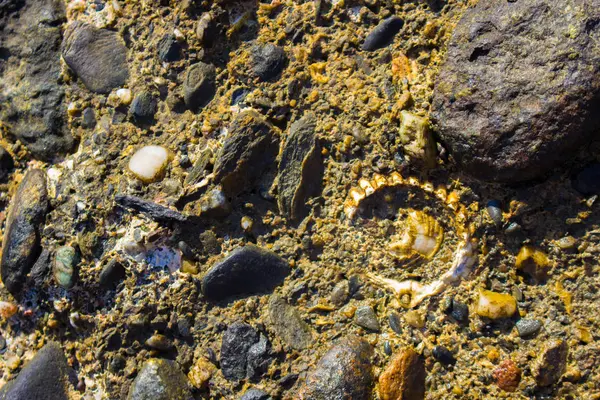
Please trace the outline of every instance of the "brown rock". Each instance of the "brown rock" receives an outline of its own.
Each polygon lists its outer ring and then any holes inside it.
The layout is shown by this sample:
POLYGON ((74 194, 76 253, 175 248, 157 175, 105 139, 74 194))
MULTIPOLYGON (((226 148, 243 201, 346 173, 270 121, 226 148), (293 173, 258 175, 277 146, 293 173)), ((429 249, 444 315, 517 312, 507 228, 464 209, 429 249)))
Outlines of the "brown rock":
POLYGON ((270 320, 274 330, 283 342, 294 349, 301 350, 308 347, 312 341, 312 332, 309 325, 302 319, 297 309, 290 305, 282 298, 276 295, 272 295, 269 304, 269 312, 270 320))
POLYGON ((395 355, 379 378, 379 395, 382 400, 417 400, 424 399, 425 393, 425 378, 426 374, 424 364, 422 358, 412 348, 408 347, 403 349, 395 355))
POLYGON ((521 369, 517 367, 515 363, 512 360, 508 359, 502 362, 493 372, 493 377, 496 381, 497 386, 501 389, 508 392, 514 392, 517 388, 520 382, 521 378, 521 369))
POLYGON ((544 343, 542 350, 532 366, 532 374, 539 386, 549 386, 555 383, 559 380, 566 370, 566 365, 568 353, 567 343, 563 340, 559 339, 554 339, 544 343))

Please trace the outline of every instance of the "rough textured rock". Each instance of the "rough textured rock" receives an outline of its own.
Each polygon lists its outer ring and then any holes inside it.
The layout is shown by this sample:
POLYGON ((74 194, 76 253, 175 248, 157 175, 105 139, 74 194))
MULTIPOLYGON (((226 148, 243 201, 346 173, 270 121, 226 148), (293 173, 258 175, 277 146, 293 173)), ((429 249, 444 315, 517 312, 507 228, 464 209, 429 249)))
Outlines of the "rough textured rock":
POLYGON ((46 185, 46 176, 42 170, 33 169, 26 174, 17 191, 16 195, 12 199, 2 244, 1 275, 4 284, 11 294, 18 297, 26 277, 36 261, 41 251, 40 242, 40 228, 44 221, 48 208, 48 199, 46 185))
POLYGON ((143 199, 135 196, 119 194, 115 196, 115 202, 121 206, 144 214, 157 222, 169 223, 167 222, 185 222, 188 218, 179 212, 158 204, 143 199))
POLYGON ((391 360, 379 378, 379 395, 382 400, 420 400, 424 399, 425 393, 425 381, 426 373, 424 363, 420 355, 411 348, 407 347, 399 351, 391 360))
POLYGON ((63 1, 54 0, 27 0, 14 14, 0 15, 0 45, 3 55, 0 59, 0 122, 6 126, 8 133, 21 141, 35 158, 48 161, 68 152, 73 148, 74 140, 67 128, 65 118, 64 91, 60 84, 60 61, 61 25, 65 18, 63 1))
POLYGON ((392 16, 385 19, 372 30, 367 36, 362 46, 362 49, 368 51, 373 51, 386 46, 391 43, 393 39, 403 26, 404 25, 403 20, 395 16, 392 16))
POLYGON ((193 399, 188 387, 187 379, 173 361, 162 359, 149 359, 144 365, 131 385, 127 399, 132 400, 189 400, 193 399))
POLYGON ((202 285, 202 290, 205 296, 213 300, 221 300, 230 297, 244 294, 249 295, 268 291, 281 284, 290 271, 288 263, 275 254, 252 245, 248 245, 235 250, 227 257, 212 267, 203 278, 202 285))
POLYGON ((65 32, 62 47, 62 54, 65 61, 89 90, 99 93, 108 93, 114 88, 121 86, 127 81, 129 74, 127 63, 127 48, 117 33, 104 29, 98 29, 91 25, 80 21, 75 21, 68 26, 65 32))
POLYGON ((314 114, 308 114, 292 124, 283 148, 278 175, 278 203, 280 212, 293 220, 299 220, 306 216, 309 210, 305 202, 310 198, 319 194, 322 186, 323 166, 320 147, 315 134, 316 120, 314 114))
POLYGON ((114 289, 126 276, 126 269, 120 262, 113 258, 104 266, 99 275, 99 283, 103 288, 108 289, 114 289))
POLYGON ((10 174, 14 166, 14 162, 10 153, 0 146, 0 181, 5 181, 10 174))
POLYGON ((274 44, 268 43, 263 45, 259 44, 252 47, 251 52, 252 65, 251 67, 253 72, 260 80, 265 81, 272 79, 278 76, 284 67, 286 60, 284 49, 274 44))
POLYGON ((532 367, 532 374, 536 382, 540 386, 549 386, 557 382, 561 377, 565 373, 568 353, 567 343, 563 340, 558 339, 554 339, 544 343, 540 353, 539 354, 532 367))
POLYGON ((493 376, 499 388, 505 391, 510 392, 514 392, 518 388, 521 378, 521 371, 512 360, 508 359, 501 362, 498 366, 493 372, 493 376))
POLYGON ((184 79, 184 100, 187 107, 192 110, 196 111, 208 104, 215 94, 215 66, 201 62, 197 63, 192 65, 186 71, 184 79))
POLYGON ((162 61, 169 62, 176 61, 181 58, 181 46, 178 42, 174 35, 170 34, 165 34, 159 41, 157 45, 157 52, 159 57, 162 61))
POLYGON ((371 398, 371 391, 373 383, 373 379, 370 360, 373 354, 373 347, 364 340, 354 336, 350 336, 341 340, 320 359, 315 369, 311 371, 299 390, 296 398, 303 400, 343 400, 347 399, 360 400, 366 400, 371 398))
POLYGON ((271 400, 271 397, 265 392, 261 390, 252 388, 248 390, 244 393, 240 399, 241 400, 271 400))
POLYGON ((71 288, 74 284, 77 278, 77 267, 80 257, 78 251, 74 248, 70 246, 62 246, 56 250, 54 257, 53 268, 53 275, 55 280, 58 285, 66 289, 71 288))
POLYGON ((358 325, 366 329, 374 331, 380 331, 380 325, 377 319, 377 317, 372 307, 370 306, 360 306, 356 311, 354 317, 354 322, 358 325))
POLYGON ((294 307, 290 305, 282 298, 276 295, 272 295, 269 304, 269 315, 273 328, 282 341, 294 349, 301 350, 308 347, 311 343, 313 339, 310 327, 300 316, 299 312, 294 307))
POLYGON ((259 114, 254 111, 246 111, 239 114, 231 124, 228 135, 219 153, 214 167, 215 181, 220 183, 225 191, 231 195, 239 193, 246 189, 255 181, 260 178, 265 169, 273 164, 279 149, 279 135, 273 131, 273 127, 259 114))
POLYGON ((155 115, 157 111, 157 106, 158 104, 156 98, 149 92, 144 91, 135 96, 130 106, 130 112, 134 120, 139 123, 152 123, 155 115))
POLYGON ((49 343, 39 350, 33 359, 28 363, 24 367, 15 380, 8 382, 0 391, 0 399, 5 400, 24 400, 33 399, 56 400, 69 400, 68 391, 69 381, 73 374, 67 363, 65 356, 61 348, 55 343, 49 343))
POLYGON ((437 79, 432 107, 432 118, 437 124, 439 135, 451 151, 457 161, 468 173, 485 180, 510 182, 521 181, 536 177, 558 163, 566 161, 573 151, 588 139, 600 120, 600 49, 597 44, 600 39, 600 0, 519 1, 488 0, 481 1, 473 8, 467 11, 456 27, 448 48, 447 59, 437 79))
POLYGON ((239 322, 235 322, 229 326, 227 330, 223 335, 221 349, 221 368, 223 375, 227 380, 238 381, 245 378, 254 379, 258 378, 267 368, 270 361, 269 354, 270 346, 265 336, 258 333, 252 326, 239 322))

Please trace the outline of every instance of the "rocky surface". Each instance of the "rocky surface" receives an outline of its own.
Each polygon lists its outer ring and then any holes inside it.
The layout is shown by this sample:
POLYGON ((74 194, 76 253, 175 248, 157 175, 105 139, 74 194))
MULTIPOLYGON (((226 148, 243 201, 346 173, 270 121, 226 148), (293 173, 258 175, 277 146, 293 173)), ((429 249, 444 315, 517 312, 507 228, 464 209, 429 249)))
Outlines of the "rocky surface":
POLYGON ((133 382, 129 391, 127 398, 129 400, 144 400, 148 399, 163 400, 191 400, 193 398, 187 386, 187 379, 174 363, 168 360, 155 358, 147 361, 142 368, 133 382))
POLYGON ((554 339, 543 344, 532 368, 532 372, 537 384, 541 386, 548 386, 557 382, 562 376, 565 373, 568 354, 568 345, 564 340, 554 339))
POLYGON ((481 1, 465 13, 455 30, 448 46, 447 60, 438 76, 432 107, 432 114, 440 136, 458 162, 468 173, 485 180, 508 182, 516 182, 538 177, 552 167, 567 161, 576 149, 593 135, 600 121, 596 110, 600 101, 600 53, 596 43, 600 35, 598 2, 565 0, 549 3, 543 1, 511 2, 498 1, 481 1))

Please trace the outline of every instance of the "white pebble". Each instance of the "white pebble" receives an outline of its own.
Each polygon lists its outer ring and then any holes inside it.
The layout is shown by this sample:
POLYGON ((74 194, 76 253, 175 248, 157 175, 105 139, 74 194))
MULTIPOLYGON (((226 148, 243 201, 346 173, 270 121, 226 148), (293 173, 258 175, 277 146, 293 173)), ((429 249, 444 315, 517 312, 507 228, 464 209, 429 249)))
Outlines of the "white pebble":
POLYGON ((124 105, 129 105, 132 101, 132 97, 133 99, 132 93, 130 89, 125 89, 121 88, 123 89, 118 89, 116 92, 117 97, 118 97, 120 102, 124 105))
POLYGON ((150 145, 139 149, 131 158, 129 164, 129 169, 137 178, 146 183, 154 182, 160 178, 167 165, 169 158, 169 151, 165 148, 160 146, 150 145))

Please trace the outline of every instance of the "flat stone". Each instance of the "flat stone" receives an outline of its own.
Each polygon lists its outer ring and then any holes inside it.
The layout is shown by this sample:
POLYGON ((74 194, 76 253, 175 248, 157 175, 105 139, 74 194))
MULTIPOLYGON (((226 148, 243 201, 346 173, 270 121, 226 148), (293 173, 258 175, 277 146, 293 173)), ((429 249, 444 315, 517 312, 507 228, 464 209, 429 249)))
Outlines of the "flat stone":
POLYGON ((373 385, 371 358, 373 354, 373 348, 368 342, 355 336, 349 336, 338 341, 318 362, 315 368, 310 372, 298 391, 296 398, 302 400, 323 400, 342 399, 365 400, 371 399, 371 393, 373 385))
POLYGON ((568 354, 568 347, 566 342, 561 339, 552 339, 543 343, 537 358, 534 362, 531 369, 533 377, 538 385, 543 387, 552 385, 558 381, 566 371, 566 366, 568 354))
POLYGON ((268 81, 278 76, 284 68, 286 61, 285 51, 280 47, 271 43, 265 44, 258 44, 252 47, 251 52, 252 65, 251 66, 253 72, 261 81, 268 81))
POLYGON ((187 107, 192 110, 195 111, 207 105, 214 96, 216 91, 215 84, 215 76, 216 74, 214 65, 199 62, 190 66, 185 73, 183 87, 184 97, 184 101, 187 107))
POLYGON ((144 91, 135 96, 130 106, 129 111, 133 118, 136 123, 149 124, 154 123, 154 117, 157 111, 157 100, 150 92, 144 91))
POLYGON ((368 51, 373 51, 384 47, 390 44, 393 40, 395 36, 400 30, 404 24, 403 20, 396 16, 392 16, 385 19, 374 28, 367 36, 362 46, 362 49, 368 51))
POLYGON ((553 167, 569 160, 574 151, 590 139, 600 122, 600 48, 596 45, 600 39, 600 3, 581 0, 560 0, 549 2, 543 0, 523 1, 487 0, 479 2, 465 13, 456 27, 448 46, 448 53, 437 79, 432 105, 432 119, 436 123, 439 135, 456 160, 467 173, 484 180, 506 182, 522 181, 538 177, 553 167))
POLYGON ((2 281, 9 292, 15 297, 19 296, 27 275, 31 270, 41 251, 40 240, 40 231, 45 219, 48 208, 48 199, 45 174, 42 170, 34 169, 27 172, 17 191, 10 205, 2 246, 1 273, 2 281))
POLYGON ((247 245, 233 251, 230 255, 212 267, 202 280, 202 290, 205 296, 212 300, 222 300, 234 296, 255 294, 273 290, 277 286, 281 284, 290 271, 289 264, 274 253, 257 247, 253 245, 247 245))
POLYGON ((308 347, 313 340, 312 332, 310 326, 301 318, 297 309, 287 303, 284 299, 277 295, 272 295, 269 304, 269 316, 273 328, 282 341, 293 349, 300 350, 308 347))
POLYGON ((380 331, 380 325, 376 315, 372 307, 368 306, 360 306, 356 311, 354 317, 354 321, 357 325, 369 330, 376 331, 380 331))
POLYGON ((187 379, 174 362, 169 360, 155 358, 146 361, 131 386, 129 392, 127 400, 192 400, 193 398, 188 387, 187 379))
POLYGON ((162 61, 169 62, 176 61, 181 58, 181 46, 178 42, 174 35, 170 34, 165 34, 159 41, 157 45, 157 52, 159 57, 162 61))
POLYGON ((41 253, 32 268, 29 274, 28 278, 33 287, 41 288, 45 281, 50 271, 52 262, 51 253, 48 249, 43 249, 41 253))
POLYGON ((140 198, 135 196, 125 195, 120 194, 115 196, 115 202, 121 206, 134 211, 142 213, 154 220, 158 222, 168 223, 169 222, 186 222, 187 217, 179 212, 158 204, 140 198))
POLYGON ((273 399, 269 396, 269 394, 263 391, 258 389, 253 388, 248 390, 240 397, 240 400, 269 400, 273 399))
POLYGON ((379 395, 382 400, 422 400, 425 396, 425 382, 426 374, 424 362, 420 355, 411 348, 407 347, 402 349, 392 358, 379 378, 379 395))
POLYGON ((536 333, 541 329, 542 324, 539 320, 533 319, 521 319, 515 324, 520 337, 528 337, 532 336, 536 333))
POLYGON ((48 343, 29 361, 14 380, 7 383, 0 391, 0 399, 21 400, 39 399, 50 400, 69 400, 68 393, 75 388, 69 387, 74 374, 68 365, 65 355, 59 345, 55 343, 48 343))
POLYGON ((127 82, 129 75, 127 60, 127 49, 122 39, 117 33, 104 29, 99 29, 87 23, 79 21, 73 21, 65 31, 62 46, 62 56, 67 64, 75 73, 89 90, 99 93, 108 93, 114 88, 122 86, 127 82))

